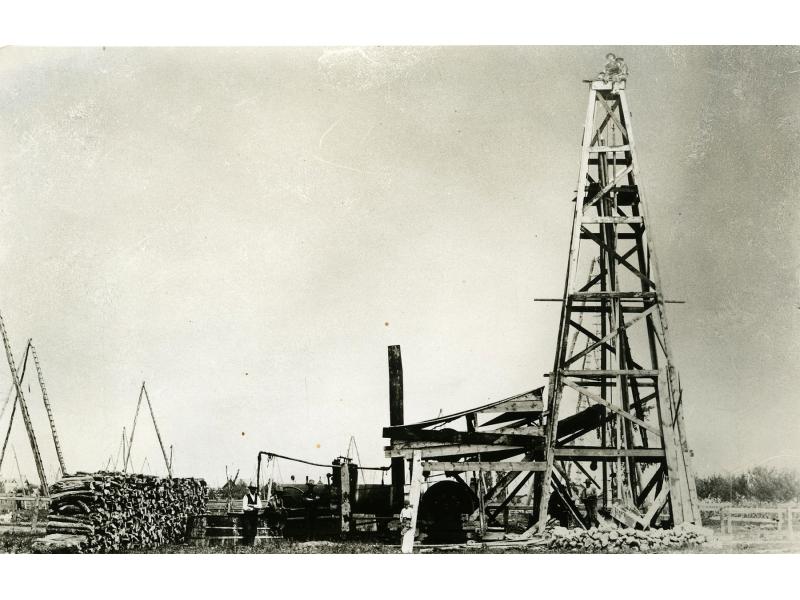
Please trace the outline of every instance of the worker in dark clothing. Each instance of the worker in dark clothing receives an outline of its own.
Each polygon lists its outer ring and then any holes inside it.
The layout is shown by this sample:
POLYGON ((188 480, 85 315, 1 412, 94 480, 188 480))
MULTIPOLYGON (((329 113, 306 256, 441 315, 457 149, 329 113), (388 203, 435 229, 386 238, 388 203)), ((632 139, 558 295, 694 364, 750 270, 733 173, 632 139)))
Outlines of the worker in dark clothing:
POLYGON ((271 506, 270 515, 270 527, 272 534, 278 537, 283 537, 287 519, 287 512, 282 497, 275 495, 270 501, 271 506))
POLYGON ((617 72, 613 80, 616 82, 621 82, 626 81, 629 75, 629 68, 623 57, 617 57, 615 61, 617 68, 617 72))
POLYGON ((258 524, 259 512, 262 507, 261 501, 256 485, 250 485, 247 492, 242 500, 243 517, 244 521, 243 534, 243 543, 246 545, 253 545, 257 534, 258 524))
POLYGON ((305 508, 306 536, 308 540, 312 539, 314 534, 317 509, 317 502, 319 498, 314 491, 314 481, 310 479, 306 481, 307 488, 303 495, 303 501, 305 508))
POLYGON ((599 491, 597 487, 593 484, 591 480, 587 478, 585 481, 584 489, 581 493, 581 499, 586 510, 586 520, 587 518, 589 528, 600 526, 597 511, 597 507, 599 491))
POLYGON ((566 509, 562 501, 557 493, 551 493, 548 502, 548 514, 558 522, 559 526, 565 527, 569 527, 569 514, 568 509, 566 509))
POLYGON ((617 62, 616 57, 613 53, 608 53, 606 56, 606 63, 604 67, 604 71, 600 74, 603 81, 608 82, 612 82, 619 72, 619 66, 617 62))

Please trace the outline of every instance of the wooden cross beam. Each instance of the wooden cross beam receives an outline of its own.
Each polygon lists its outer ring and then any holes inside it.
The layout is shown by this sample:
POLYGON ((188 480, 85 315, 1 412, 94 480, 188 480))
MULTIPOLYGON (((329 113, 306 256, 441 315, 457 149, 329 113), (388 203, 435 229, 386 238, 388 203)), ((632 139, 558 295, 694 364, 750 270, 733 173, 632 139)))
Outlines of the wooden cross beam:
POLYGON ((649 308, 621 326, 612 330, 607 334, 594 343, 589 345, 585 348, 565 361, 564 365, 567 366, 578 360, 587 354, 614 338, 620 333, 654 312, 660 305, 654 304, 649 308))
POLYGON ((619 106, 619 102, 615 102, 614 106, 610 107, 605 99, 602 94, 598 94, 597 97, 606 112, 611 118, 624 136, 624 140, 628 138, 628 134, 626 128, 622 124, 619 119, 614 113, 614 110, 619 106))
POLYGON ((466 432, 451 430, 423 430, 401 426, 400 427, 384 428, 384 437, 390 438, 394 441, 415 441, 438 442, 442 444, 492 444, 527 447, 533 445, 539 436, 535 436, 519 434, 497 433, 489 431, 466 432))
POLYGON ((520 454, 525 452, 525 448, 521 447, 516 448, 512 446, 488 444, 456 444, 425 446, 414 446, 415 442, 410 442, 411 445, 405 448, 396 447, 394 444, 385 451, 386 458, 412 458, 414 452, 420 452, 423 458, 465 456, 471 456, 483 452, 489 452, 501 450, 509 450, 516 449, 520 454))
POLYGON ((443 461, 425 461, 421 463, 423 471, 442 472, 489 471, 517 471, 521 472, 534 471, 544 471, 547 463, 539 461, 500 461, 496 462, 482 461, 445 462, 443 461))
POLYGON ((574 383, 566 377, 562 379, 563 383, 572 388, 581 394, 621 416, 651 432, 661 437, 661 433, 659 429, 649 424, 630 413, 614 405, 610 402, 590 391, 574 383))
POLYGON ((619 254, 616 250, 606 243, 597 235, 586 228, 582 226, 582 233, 590 239, 594 241, 608 253, 615 258, 618 262, 620 264, 630 271, 648 285, 649 288, 655 289, 655 283, 643 273, 637 269, 628 261, 619 254))
POLYGON ((584 205, 584 212, 599 201, 602 197, 614 188, 621 184, 623 179, 633 170, 633 166, 629 166, 621 172, 609 183, 604 187, 588 201, 584 205))
MULTIPOLYGON (((604 119, 596 131, 593 137, 591 138, 590 145, 594 145, 597 141, 600 135, 605 128, 607 124, 611 119, 611 114, 607 113, 604 119)), ((618 101, 612 105, 612 111, 619 105, 618 101)))

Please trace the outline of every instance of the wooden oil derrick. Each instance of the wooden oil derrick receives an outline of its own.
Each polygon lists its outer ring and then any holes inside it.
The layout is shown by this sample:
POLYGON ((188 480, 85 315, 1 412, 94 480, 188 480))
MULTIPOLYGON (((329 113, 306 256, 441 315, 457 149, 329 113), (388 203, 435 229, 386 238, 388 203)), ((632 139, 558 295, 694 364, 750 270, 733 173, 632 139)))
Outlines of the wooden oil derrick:
MULTIPOLYGON (((590 82, 567 272, 554 364, 549 381, 546 410, 544 473, 538 493, 538 529, 543 530, 547 520, 552 490, 570 490, 567 465, 576 464, 584 475, 596 482, 602 493, 601 503, 619 523, 647 528, 663 513, 673 525, 700 522, 700 513, 684 426, 682 392, 672 355, 664 299, 641 180, 624 77, 612 77, 590 82), (598 428, 580 435, 562 435, 559 415, 573 414, 584 398, 598 412, 598 428), (577 345, 569 342, 574 335, 583 341, 577 345), (600 269, 586 277, 595 262, 600 269), (588 369, 587 357, 593 358, 588 369)), ((559 499, 575 508, 574 496, 559 499)))
POLYGON ((584 528, 590 525, 581 509, 571 470, 594 482, 602 492, 602 506, 622 525, 647 529, 664 513, 671 524, 700 523, 699 507, 684 428, 681 383, 672 359, 664 301, 640 179, 625 85, 627 67, 614 67, 613 75, 591 83, 582 145, 580 171, 564 295, 555 360, 546 400, 542 388, 486 405, 425 421, 385 427, 382 434, 392 442, 385 449, 386 457, 408 459, 411 468, 409 501, 414 517, 403 541, 403 552, 411 552, 422 486, 431 474, 443 474, 467 486, 461 475, 472 473, 481 484, 476 492, 478 503, 470 518, 484 535, 503 509, 528 483, 536 522, 521 538, 542 530, 555 511, 584 528), (494 484, 486 487, 482 477, 487 471, 495 474, 494 484))

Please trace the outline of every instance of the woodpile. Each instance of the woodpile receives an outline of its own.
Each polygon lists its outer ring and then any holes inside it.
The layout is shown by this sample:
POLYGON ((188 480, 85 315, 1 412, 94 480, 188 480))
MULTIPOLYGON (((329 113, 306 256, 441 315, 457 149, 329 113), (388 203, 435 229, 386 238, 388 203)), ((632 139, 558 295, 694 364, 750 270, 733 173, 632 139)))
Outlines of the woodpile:
POLYGON ((96 473, 81 473, 63 478, 51 487, 51 499, 45 538, 35 541, 34 552, 68 552, 99 553, 156 548, 161 545, 183 541, 191 519, 205 512, 208 490, 204 480, 191 478, 162 478, 137 474, 100 472, 96 473))
POLYGON ((612 527, 604 525, 599 528, 587 530, 557 527, 549 532, 547 547, 551 549, 585 553, 596 552, 601 553, 628 552, 657 552, 703 544, 711 539, 709 530, 691 525, 684 525, 671 529, 638 530, 612 527))

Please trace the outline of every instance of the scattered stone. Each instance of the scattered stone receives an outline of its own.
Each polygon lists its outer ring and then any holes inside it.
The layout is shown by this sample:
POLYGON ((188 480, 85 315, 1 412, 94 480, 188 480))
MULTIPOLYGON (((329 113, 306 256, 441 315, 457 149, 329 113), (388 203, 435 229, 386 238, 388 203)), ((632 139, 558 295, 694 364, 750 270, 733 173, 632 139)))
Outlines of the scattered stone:
POLYGON ((712 532, 707 529, 691 525, 685 525, 671 530, 655 529, 643 531, 602 526, 598 529, 585 530, 577 529, 570 530, 562 527, 557 527, 550 531, 547 544, 549 548, 586 552, 609 552, 656 551, 702 544, 712 539, 712 532))

